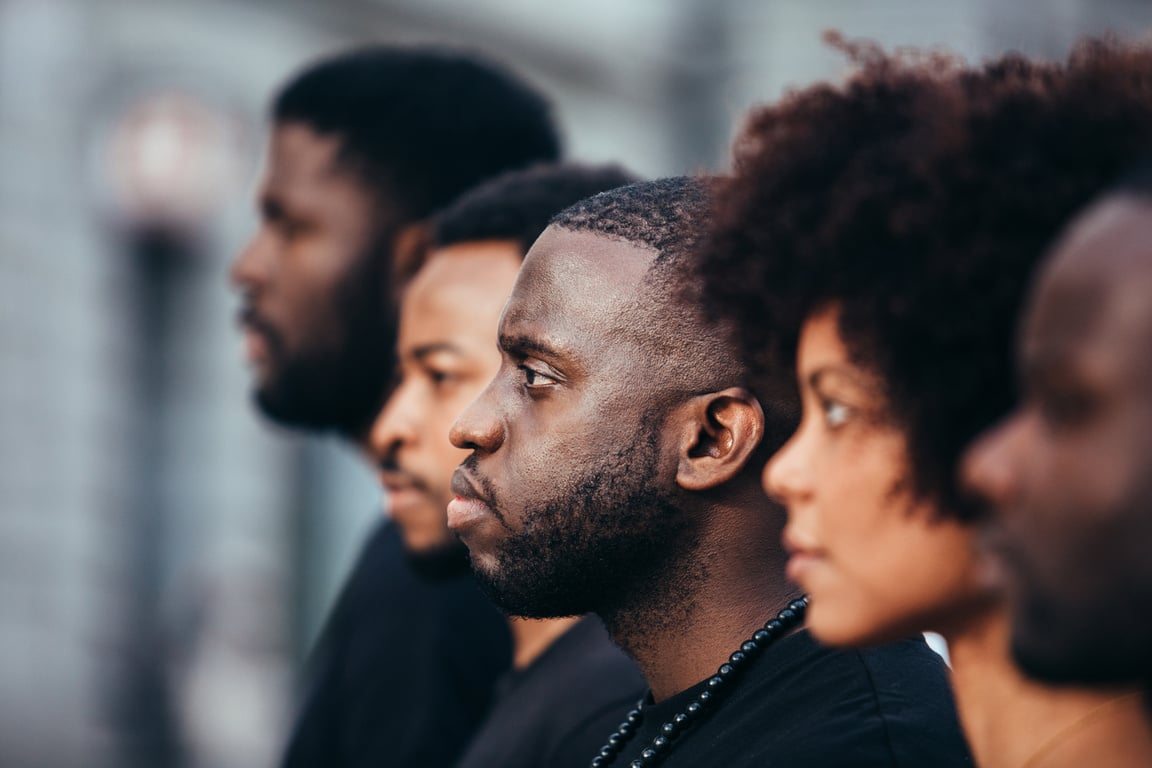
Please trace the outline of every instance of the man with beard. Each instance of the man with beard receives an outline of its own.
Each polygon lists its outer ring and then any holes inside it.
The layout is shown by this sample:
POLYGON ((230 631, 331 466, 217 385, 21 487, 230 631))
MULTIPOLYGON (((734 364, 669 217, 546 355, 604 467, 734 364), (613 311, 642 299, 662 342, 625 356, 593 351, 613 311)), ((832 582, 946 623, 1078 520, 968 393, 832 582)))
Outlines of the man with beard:
MULTIPOLYGON (((392 370, 395 323, 393 274, 403 273, 422 250, 428 217, 474 185, 501 172, 557 158, 559 145, 546 100, 507 72, 474 57, 438 49, 371 47, 339 55, 310 67, 287 84, 273 102, 270 148, 259 194, 260 228, 232 266, 232 281, 243 292, 243 320, 248 357, 256 373, 255 401, 270 419, 293 428, 333 431, 359 444, 385 398, 392 370)), ((313 659, 312 682, 284 761, 285 766, 451 765, 486 710, 493 680, 507 665, 508 637, 500 616, 477 595, 469 579, 424 585, 406 566, 397 530, 387 522, 374 531, 330 616, 313 659), (467 638, 455 628, 469 626, 467 638)))
POLYGON ((644 674, 651 692, 590 758, 593 766, 912 766, 970 765, 952 706, 943 663, 919 638, 863 653, 823 649, 799 628, 807 603, 785 579, 780 535, 785 516, 759 489, 759 468, 795 427, 797 401, 785 375, 753 397, 728 331, 703 317, 692 272, 695 251, 712 213, 709 186, 702 180, 672 179, 627 187, 591 198, 559 214, 529 252, 499 324, 500 369, 488 387, 451 427, 452 443, 471 452, 454 475, 447 520, 467 546, 480 583, 501 607, 515 616, 548 617, 595 613, 644 674))
MULTIPOLYGON (((425 570, 448 574, 454 568, 467 569, 466 549, 447 528, 445 507, 452 498, 451 475, 465 454, 450 444, 447 433, 453 420, 483 389, 499 367, 500 357, 494 343, 499 316, 525 253, 556 212, 581 199, 635 180, 618 168, 553 165, 508 174, 475 189, 437 217, 431 252, 402 295, 397 346, 400 374, 394 390, 372 429, 370 443, 410 560, 425 570)), ((589 757, 642 694, 645 685, 634 665, 614 646, 597 618, 509 619, 513 643, 513 667, 499 683, 493 709, 458 763, 458 768, 586 768, 589 757)))
POLYGON ((1025 312, 1018 354, 1024 396, 1016 411, 968 451, 965 475, 970 484, 993 500, 996 511, 987 522, 1011 590, 1013 653, 1024 670, 1045 681, 1097 684, 1152 683, 1152 558, 1152 314, 1152 175, 1147 170, 1108 194, 1071 224, 1040 273, 1025 312))

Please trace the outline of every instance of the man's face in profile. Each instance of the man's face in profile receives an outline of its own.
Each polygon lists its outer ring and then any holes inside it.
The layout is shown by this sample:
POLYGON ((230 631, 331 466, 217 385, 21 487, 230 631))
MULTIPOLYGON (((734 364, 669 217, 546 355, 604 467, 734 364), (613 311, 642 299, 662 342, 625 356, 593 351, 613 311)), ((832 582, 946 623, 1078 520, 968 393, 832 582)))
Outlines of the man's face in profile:
POLYGON ((498 319, 518 273, 522 255, 519 244, 511 240, 456 244, 433 252, 405 289, 401 304, 397 354, 399 368, 397 384, 369 434, 369 448, 388 496, 390 514, 399 527, 413 566, 432 575, 466 562, 458 539, 447 529, 446 508, 452 498, 451 475, 468 453, 452 446, 447 433, 455 417, 480 394, 501 366, 495 341, 498 319))
POLYGON ((663 430, 668 404, 668 377, 650 347, 648 321, 633 310, 655 254, 639 246, 587 232, 576 232, 552 226, 530 250, 499 326, 500 368, 490 385, 452 426, 452 443, 471 452, 452 480, 455 498, 449 506, 449 524, 467 545, 480 582, 499 605, 513 615, 544 617, 608 610, 624 595, 632 595, 670 558, 688 526, 673 494, 678 450, 663 430))
POLYGON ((1002 561, 1013 599, 1013 648, 1024 669, 1046 679, 1103 682, 1135 678, 1138 663, 1148 675, 1152 630, 1147 607, 1152 604, 1152 435, 1152 221, 1152 204, 1135 198, 1114 196, 1092 209, 1078 221, 1044 268, 1024 321, 1021 348, 1023 400, 1018 412, 969 451, 967 472, 970 483, 993 500, 998 511, 991 521, 991 540, 1002 561))
POLYGON ((243 293, 242 313, 247 357, 254 370, 256 399, 267 416, 286 425, 356 431, 377 411, 390 372, 391 356, 380 352, 393 341, 388 282, 390 238, 377 201, 347 165, 339 162, 340 138, 321 134, 300 123, 283 123, 274 129, 259 194, 260 224, 254 237, 232 265, 231 280, 243 293))

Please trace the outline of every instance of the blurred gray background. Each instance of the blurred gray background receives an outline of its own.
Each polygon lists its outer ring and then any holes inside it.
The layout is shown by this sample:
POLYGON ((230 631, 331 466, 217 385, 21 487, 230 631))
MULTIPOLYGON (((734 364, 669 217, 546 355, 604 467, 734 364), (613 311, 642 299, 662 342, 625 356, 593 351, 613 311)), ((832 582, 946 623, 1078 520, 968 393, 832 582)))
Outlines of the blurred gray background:
POLYGON ((225 269, 254 224, 251 194, 261 159, 266 101, 280 81, 317 55, 367 40, 464 44, 505 61, 553 97, 574 159, 622 161, 644 175, 723 169, 732 136, 749 105, 774 99, 787 88, 844 74, 845 61, 820 43, 820 31, 831 28, 892 45, 942 46, 976 60, 1010 49, 1041 56, 1061 56, 1079 35, 1112 30, 1124 37, 1144 37, 1152 25, 1152 4, 1143 0, 556 0, 327 0, 0 0, 0 765, 4 768, 226 768, 272 765, 284 738, 301 661, 366 529, 383 508, 376 484, 356 455, 333 441, 278 433, 260 421, 251 408, 225 269))

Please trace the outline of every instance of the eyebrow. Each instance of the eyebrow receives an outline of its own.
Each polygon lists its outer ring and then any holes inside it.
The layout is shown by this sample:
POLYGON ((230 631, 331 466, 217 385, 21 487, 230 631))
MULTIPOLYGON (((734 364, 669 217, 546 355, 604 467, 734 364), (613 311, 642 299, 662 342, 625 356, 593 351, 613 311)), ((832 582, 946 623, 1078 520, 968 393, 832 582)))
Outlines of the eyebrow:
POLYGON ((457 354, 463 353, 460 348, 450 342, 434 342, 416 347, 408 352, 408 356, 418 361, 421 361, 434 354, 442 352, 447 352, 457 354))
POLYGON ((521 355, 532 354, 551 358, 564 357, 567 352, 563 349, 546 343, 537 338, 524 335, 514 335, 501 333, 498 338, 498 345, 501 350, 512 355, 521 355))
POLYGON ((876 393, 881 384, 878 376, 875 380, 870 376, 862 375, 853 370, 833 364, 821 367, 807 376, 807 382, 811 388, 818 388, 830 378, 843 380, 850 385, 862 388, 869 392, 876 393))

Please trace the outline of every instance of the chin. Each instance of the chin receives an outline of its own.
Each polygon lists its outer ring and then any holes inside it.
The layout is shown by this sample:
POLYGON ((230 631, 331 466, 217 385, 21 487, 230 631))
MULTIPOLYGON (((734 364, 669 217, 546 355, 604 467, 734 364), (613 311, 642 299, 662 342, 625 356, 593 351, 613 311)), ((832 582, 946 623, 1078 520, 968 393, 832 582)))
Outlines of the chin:
POLYGON ((865 647, 879 645, 913 636, 921 631, 910 622, 889 622, 877 620, 877 614, 868 610, 838 608, 834 606, 824 605, 813 595, 806 625, 813 636, 823 644, 834 647, 865 647))

